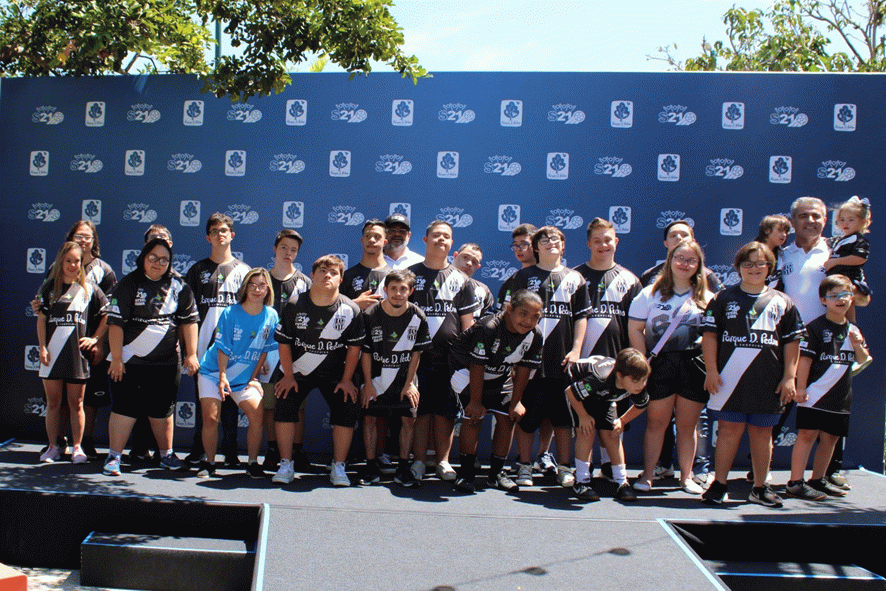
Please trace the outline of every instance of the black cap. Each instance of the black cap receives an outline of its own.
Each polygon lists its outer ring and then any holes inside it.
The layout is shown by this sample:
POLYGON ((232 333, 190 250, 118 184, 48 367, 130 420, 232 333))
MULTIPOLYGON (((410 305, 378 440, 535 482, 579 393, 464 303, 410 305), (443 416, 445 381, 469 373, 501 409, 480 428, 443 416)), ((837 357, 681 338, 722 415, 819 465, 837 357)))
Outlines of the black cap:
POLYGON ((410 225, 407 217, 400 213, 394 213, 386 218, 385 223, 386 228, 388 228, 395 224, 399 224, 405 226, 407 230, 410 230, 410 225))

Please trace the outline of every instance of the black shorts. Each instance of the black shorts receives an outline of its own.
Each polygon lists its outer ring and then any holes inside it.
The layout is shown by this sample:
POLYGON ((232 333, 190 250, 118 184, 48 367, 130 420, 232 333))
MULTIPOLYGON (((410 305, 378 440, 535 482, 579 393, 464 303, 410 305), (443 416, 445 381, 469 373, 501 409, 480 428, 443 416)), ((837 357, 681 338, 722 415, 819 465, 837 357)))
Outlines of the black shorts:
POLYGON ((367 408, 362 409, 364 416, 384 418, 401 417, 415 417, 417 409, 411 407, 409 401, 400 399, 400 389, 393 389, 379 396, 370 402, 367 408))
POLYGON ((527 433, 534 433, 540 426, 545 418, 550 419, 554 427, 573 427, 573 415, 565 393, 566 381, 563 377, 539 377, 531 380, 527 386, 521 402, 526 409, 526 413, 519 423, 520 428, 527 433))
POLYGON ((329 381, 298 377, 296 381, 298 392, 290 390, 286 398, 278 398, 274 410, 274 422, 293 423, 298 422, 298 411, 303 402, 314 388, 319 389, 330 410, 330 425, 354 428, 359 418, 359 404, 350 400, 345 401, 345 396, 343 392, 334 390, 337 384, 329 381))
POLYGON ((660 353, 651 360, 651 373, 648 381, 647 390, 651 401, 664 399, 675 394, 691 401, 707 404, 710 395, 704 388, 705 376, 692 359, 699 354, 698 350, 660 353))
POLYGON ((797 429, 812 430, 819 430, 834 436, 843 437, 848 436, 850 413, 839 413, 824 411, 819 409, 799 406, 797 406, 796 423, 797 429))
MULTIPOLYGON (((594 420, 595 424, 595 430, 612 431, 614 422, 620 416, 617 402, 608 401, 590 396, 581 401, 586 411, 594 420)), ((579 423, 578 418, 574 410, 571 409, 576 428, 579 423)))
POLYGON ((90 365, 90 376, 86 383, 84 401, 84 405, 95 408, 99 408, 108 406, 112 403, 111 398, 108 373, 110 364, 107 360, 103 360, 96 365, 90 365))
MULTIPOLYGON (((500 390, 483 390, 481 403, 487 412, 491 412, 508 416, 511 397, 511 392, 504 392, 500 390)), ((457 395, 460 403, 462 414, 464 414, 464 410, 470 402, 470 387, 466 387, 462 392, 457 395)))
POLYGON ((424 365, 420 363, 417 372, 419 395, 418 415, 428 415, 432 414, 442 416, 454 421, 459 416, 460 406, 457 396, 451 389, 449 384, 451 375, 448 366, 432 364, 424 365))
POLYGON ((180 372, 177 365, 148 365, 124 364, 124 373, 120 382, 113 382, 113 397, 112 412, 132 418, 146 417, 160 419, 172 417, 178 392, 180 372))

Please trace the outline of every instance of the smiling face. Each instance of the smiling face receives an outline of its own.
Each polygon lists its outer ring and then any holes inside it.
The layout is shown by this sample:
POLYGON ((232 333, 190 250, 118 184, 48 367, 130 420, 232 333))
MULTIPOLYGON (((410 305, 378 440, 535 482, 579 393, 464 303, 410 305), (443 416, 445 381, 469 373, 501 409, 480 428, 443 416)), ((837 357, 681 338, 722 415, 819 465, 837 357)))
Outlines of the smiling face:
POLYGON ((148 253, 144 260, 144 273, 147 278, 153 281, 159 280, 166 272, 169 266, 171 257, 169 250, 157 243, 148 253))
POLYGON ((794 228, 796 235, 796 240, 801 244, 812 244, 820 238, 826 221, 826 212, 822 207, 812 204, 798 206, 792 216, 791 224, 794 228))
POLYGON ((269 286, 265 278, 260 274, 254 274, 248 281, 246 285, 246 294, 248 302, 253 303, 264 304, 268 292, 269 286))
POLYGON ((76 248, 72 246, 64 256, 62 260, 62 275, 64 284, 70 284, 78 280, 81 270, 83 248, 76 248))
POLYGON ((533 236, 532 243, 538 258, 538 263, 546 268, 555 266, 559 264, 565 249, 565 237, 555 229, 543 229, 533 236))
POLYGON ((614 259, 617 249, 618 239, 613 228, 600 228, 592 231, 591 235, 587 243, 591 253, 590 262, 596 268, 611 267, 614 263, 614 259))
POLYGON ((72 241, 77 243, 82 248, 83 252, 89 252, 92 247, 94 240, 94 235, 91 228, 86 223, 81 223, 77 228, 72 236, 72 241))
POLYGON ((824 298, 820 298, 827 311, 826 312, 829 318, 844 318, 848 311, 852 302, 853 293, 849 286, 841 286, 843 285, 829 289, 824 298))
POLYGON ((700 261, 694 249, 688 245, 684 245, 677 248, 673 253, 671 260, 671 270, 674 278, 679 280, 690 281, 697 271, 699 267, 700 261))
POLYGON ((393 308, 398 310, 407 305, 409 296, 413 293, 413 289, 407 282, 401 281, 391 281, 383 288, 387 297, 384 301, 393 308))
POLYGON ((526 334, 535 328, 540 320, 542 315, 542 307, 540 303, 528 301, 512 307, 511 303, 506 304, 505 325, 508 331, 512 333, 522 334, 526 334))
POLYGON ((770 273, 769 263, 764 255, 758 251, 752 251, 748 256, 746 260, 740 263, 739 271, 743 287, 759 288, 765 286, 766 279, 770 273))

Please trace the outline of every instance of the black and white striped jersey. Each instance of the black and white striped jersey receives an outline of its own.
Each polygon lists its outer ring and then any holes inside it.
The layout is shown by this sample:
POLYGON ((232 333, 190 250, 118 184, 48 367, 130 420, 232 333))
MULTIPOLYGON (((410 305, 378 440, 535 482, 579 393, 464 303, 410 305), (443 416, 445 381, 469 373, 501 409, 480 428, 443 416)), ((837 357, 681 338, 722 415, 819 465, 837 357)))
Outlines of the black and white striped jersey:
POLYGON ((570 390, 577 400, 594 402, 613 403, 629 398, 634 406, 638 408, 644 408, 648 405, 649 397, 645 389, 638 394, 632 394, 627 391, 616 387, 615 358, 595 355, 580 360, 570 366, 567 372, 567 376, 570 390))
POLYGON ((368 290, 375 295, 385 296, 383 285, 386 275, 391 271, 391 267, 385 266, 373 269, 358 263, 344 272, 340 288, 340 292, 347 297, 351 299, 357 298, 363 292, 368 290))
POLYGON ((198 322, 198 313, 190 287, 179 278, 173 276, 155 281, 146 278, 142 272, 138 270, 124 277, 113 289, 107 309, 109 325, 123 327, 123 342, 122 363, 141 365, 170 365, 178 363, 177 346, 179 326, 198 322))
POLYGON ((632 272, 617 264, 605 271, 594 270, 584 263, 574 269, 586 279, 590 307, 587 328, 581 354, 583 359, 592 355, 601 355, 614 358, 622 348, 629 346, 627 330, 630 304, 642 288, 638 279, 632 272))
POLYGON ((87 280, 85 288, 77 282, 65 286, 62 294, 55 302, 51 302, 52 283, 47 281, 40 295, 40 311, 45 317, 46 326, 45 343, 49 357, 49 365, 40 365, 39 374, 42 379, 87 379, 90 374, 88 361, 84 358, 79 347, 79 340, 93 333, 88 330, 90 326, 98 326, 106 300, 104 293, 94 282, 87 280))
POLYGON ((363 352, 371 357, 371 378, 378 397, 390 392, 397 393, 402 391, 413 353, 427 350, 432 344, 425 315, 417 305, 409 302, 405 311, 399 316, 390 316, 384 310, 381 303, 374 304, 363 313, 365 336, 362 347, 363 352))
POLYGON ((836 413, 849 413, 851 404, 852 388, 852 365, 855 361, 855 352, 849 337, 850 332, 860 335, 858 327, 852 323, 836 324, 822 315, 806 325, 806 335, 800 342, 801 356, 810 358, 812 362, 806 388, 808 400, 798 405, 836 413))
POLYGON ((221 310, 238 302, 236 296, 242 282, 250 267, 237 259, 221 264, 213 262, 209 257, 196 263, 188 270, 185 280, 193 294, 199 315, 199 332, 197 348, 198 358, 202 356, 214 340, 215 332, 221 310))
POLYGON ((702 333, 712 332, 718 341, 717 365, 723 384, 717 393, 711 395, 708 405, 713 410, 744 413, 780 413, 781 404, 776 390, 783 376, 784 366, 784 348, 788 343, 801 339, 804 333, 804 327, 797 309, 790 298, 782 292, 769 288, 758 294, 747 293, 736 285, 719 292, 708 305, 701 328, 702 333))

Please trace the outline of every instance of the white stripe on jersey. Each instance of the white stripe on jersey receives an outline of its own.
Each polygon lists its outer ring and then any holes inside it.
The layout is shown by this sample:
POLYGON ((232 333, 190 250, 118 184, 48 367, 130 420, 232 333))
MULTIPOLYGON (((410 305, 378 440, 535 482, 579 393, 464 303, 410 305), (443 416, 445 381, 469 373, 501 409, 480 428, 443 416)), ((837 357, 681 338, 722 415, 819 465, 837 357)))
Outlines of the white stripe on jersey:
MULTIPOLYGON (((398 341, 391 350, 393 352, 399 352, 412 351, 415 346, 415 342, 421 322, 421 318, 415 313, 406 328, 403 332, 398 341)), ((377 393, 385 393, 394 381, 400 371, 399 367, 392 368, 382 367, 380 375, 372 379, 372 383, 375 388, 377 393)))
MULTIPOLYGON (((243 280, 246 274, 250 269, 246 264, 238 264, 231 271, 219 287, 216 293, 216 303, 208 308, 206 317, 201 319, 198 338, 197 349, 197 357, 200 358, 206 352, 213 340, 215 331, 222 311, 227 307, 227 304, 223 305, 219 305, 219 301, 222 293, 232 293, 236 295, 243 280)), ((198 297, 196 293, 194 298, 198 297)))
POLYGON ((581 357, 586 357, 591 355, 599 340, 614 318, 588 317, 587 328, 585 338, 582 347, 581 357))
MULTIPOLYGON (((799 406, 808 407, 813 407, 822 397, 828 393, 850 368, 851 364, 842 364, 832 363, 824 373, 815 382, 808 384, 806 389, 808 396, 807 401, 799 404, 799 406)), ((850 338, 847 336, 842 345, 840 351, 854 351, 850 338)), ((850 326, 850 333, 854 327, 850 326)))
MULTIPOLYGON (((319 338, 334 341, 340 339, 344 331, 349 327, 351 322, 355 321, 354 317, 355 315, 353 310, 350 306, 341 304, 338 308, 322 331, 319 338), (342 328, 336 328, 337 325, 342 328)), ((328 353, 318 353, 306 352, 293 361, 293 367, 294 373, 304 376, 310 375, 327 357, 328 353)))
MULTIPOLYGON (((47 346, 47 350, 50 356, 50 366, 40 365, 39 377, 44 378, 48 377, 60 356, 61 351, 78 326, 56 326, 47 346)), ((93 289, 88 282, 85 290, 77 283, 73 283, 60 299, 70 296, 71 300, 67 307, 66 312, 75 312, 84 313, 93 294, 93 289)))
MULTIPOLYGON (((550 302, 571 303, 572 296, 580 286, 583 277, 577 272, 570 270, 564 274, 560 283, 552 295, 550 302)), ((560 321, 561 317, 547 318, 543 317, 539 323, 541 327, 545 341, 560 321)), ((550 276, 545 280, 550 282, 550 276)), ((572 310, 573 313, 577 311, 572 310)))
MULTIPOLYGON (((129 343, 123 346, 122 355, 122 362, 126 363, 134 356, 144 357, 152 352, 169 332, 171 326, 150 324, 138 336, 129 343)), ((170 283, 170 287, 162 306, 158 313, 159 316, 170 316, 177 310, 178 296, 183 286, 182 282, 174 278, 170 283)))
MULTIPOLYGON (((762 349, 758 348, 742 347, 737 346, 734 350, 720 374, 723 384, 718 392, 711 395, 708 405, 711 409, 719 411, 723 408, 746 371, 753 361, 760 353, 762 349)), ((749 329, 754 330, 766 330, 774 332, 777 330, 777 321, 772 318, 781 319, 786 309, 786 303, 782 297, 773 297, 759 314, 757 319, 749 329), (770 308, 775 308, 774 313, 770 313, 770 308)))

